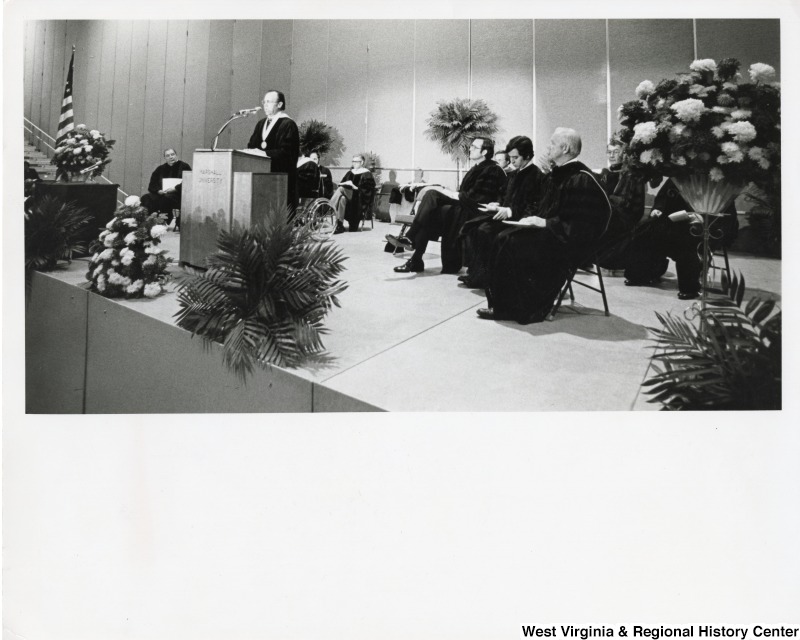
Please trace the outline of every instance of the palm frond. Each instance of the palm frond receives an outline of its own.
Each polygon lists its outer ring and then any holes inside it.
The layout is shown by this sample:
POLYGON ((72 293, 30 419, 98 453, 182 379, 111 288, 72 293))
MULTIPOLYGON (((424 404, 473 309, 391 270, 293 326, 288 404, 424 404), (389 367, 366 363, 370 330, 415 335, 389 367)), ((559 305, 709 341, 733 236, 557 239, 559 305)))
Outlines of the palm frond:
POLYGON ((469 154, 468 150, 472 140, 477 137, 491 137, 498 131, 497 122, 497 116, 489 107, 485 101, 478 99, 457 98, 452 100, 444 100, 437 103, 437 108, 429 115, 425 136, 430 140, 437 143, 442 151, 456 161, 467 161, 469 154))
POLYGON ((209 269, 201 275, 181 280, 178 291, 179 310, 175 315, 177 324, 208 341, 221 342, 223 346, 223 361, 239 378, 246 380, 256 366, 274 365, 296 367, 313 355, 325 360, 321 336, 326 332, 322 323, 327 312, 348 285, 337 278, 343 270, 344 256, 335 244, 313 241, 310 226, 292 224, 285 209, 257 228, 221 232, 217 242, 217 252, 207 260, 209 269))
POLYGON ((745 279, 739 274, 733 276, 721 298, 711 298, 698 316, 699 327, 684 319, 656 313, 662 328, 649 328, 655 342, 652 360, 654 373, 641 384, 651 398, 647 401, 661 403, 665 409, 779 409, 781 405, 781 313, 774 300, 762 300, 756 297, 745 302, 745 279))

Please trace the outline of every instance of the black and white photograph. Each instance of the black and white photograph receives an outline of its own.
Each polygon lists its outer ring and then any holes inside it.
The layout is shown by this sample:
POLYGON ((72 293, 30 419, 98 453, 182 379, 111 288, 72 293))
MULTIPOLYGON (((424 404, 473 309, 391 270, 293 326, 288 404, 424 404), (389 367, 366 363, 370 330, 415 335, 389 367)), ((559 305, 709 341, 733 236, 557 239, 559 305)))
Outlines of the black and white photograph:
POLYGON ((781 260, 795 237, 796 52, 800 7, 794 2, 555 3, 345 2, 139 3, 135 6, 10 0, 3 9, 3 638, 545 638, 797 637, 800 594, 800 487, 795 338, 783 339, 783 310, 794 311, 796 267, 781 260))

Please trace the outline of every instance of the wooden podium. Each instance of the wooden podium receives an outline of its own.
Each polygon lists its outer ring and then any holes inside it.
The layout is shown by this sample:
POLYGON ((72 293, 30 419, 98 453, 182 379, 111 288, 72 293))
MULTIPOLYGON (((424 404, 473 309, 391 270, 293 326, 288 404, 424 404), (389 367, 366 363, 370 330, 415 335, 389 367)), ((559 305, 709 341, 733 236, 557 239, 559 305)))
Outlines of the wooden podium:
POLYGON ((270 173, 271 160, 265 156, 259 156, 235 150, 213 150, 197 149, 193 156, 193 170, 183 172, 181 210, 180 262, 205 269, 205 258, 216 251, 216 241, 221 230, 231 230, 241 227, 250 228, 267 220, 286 205, 288 180, 287 173, 270 173))

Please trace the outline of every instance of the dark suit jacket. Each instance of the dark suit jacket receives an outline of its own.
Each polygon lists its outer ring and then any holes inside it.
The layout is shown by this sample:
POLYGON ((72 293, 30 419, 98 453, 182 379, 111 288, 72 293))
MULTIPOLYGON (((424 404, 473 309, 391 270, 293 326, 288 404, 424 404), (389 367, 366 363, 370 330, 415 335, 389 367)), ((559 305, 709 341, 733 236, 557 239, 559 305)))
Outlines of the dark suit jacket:
POLYGON ((271 171, 288 174, 288 184, 287 203, 292 211, 295 207, 297 200, 296 188, 297 174, 297 163, 299 156, 299 133, 297 125, 291 118, 282 117, 274 124, 265 142, 262 138, 263 129, 266 118, 259 120, 248 143, 248 149, 262 149, 271 160, 271 171), (266 143, 266 148, 262 147, 262 142, 266 143))

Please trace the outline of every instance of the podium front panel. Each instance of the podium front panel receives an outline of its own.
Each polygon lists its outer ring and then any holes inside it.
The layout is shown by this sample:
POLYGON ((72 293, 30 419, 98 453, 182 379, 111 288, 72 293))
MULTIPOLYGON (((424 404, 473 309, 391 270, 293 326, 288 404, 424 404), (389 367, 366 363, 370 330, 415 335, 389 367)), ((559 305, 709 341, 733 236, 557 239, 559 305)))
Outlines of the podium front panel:
POLYGON ((259 224, 264 224, 278 214, 281 209, 286 207, 288 183, 288 175, 284 173, 262 173, 234 172, 234 186, 232 228, 251 228, 259 224))

